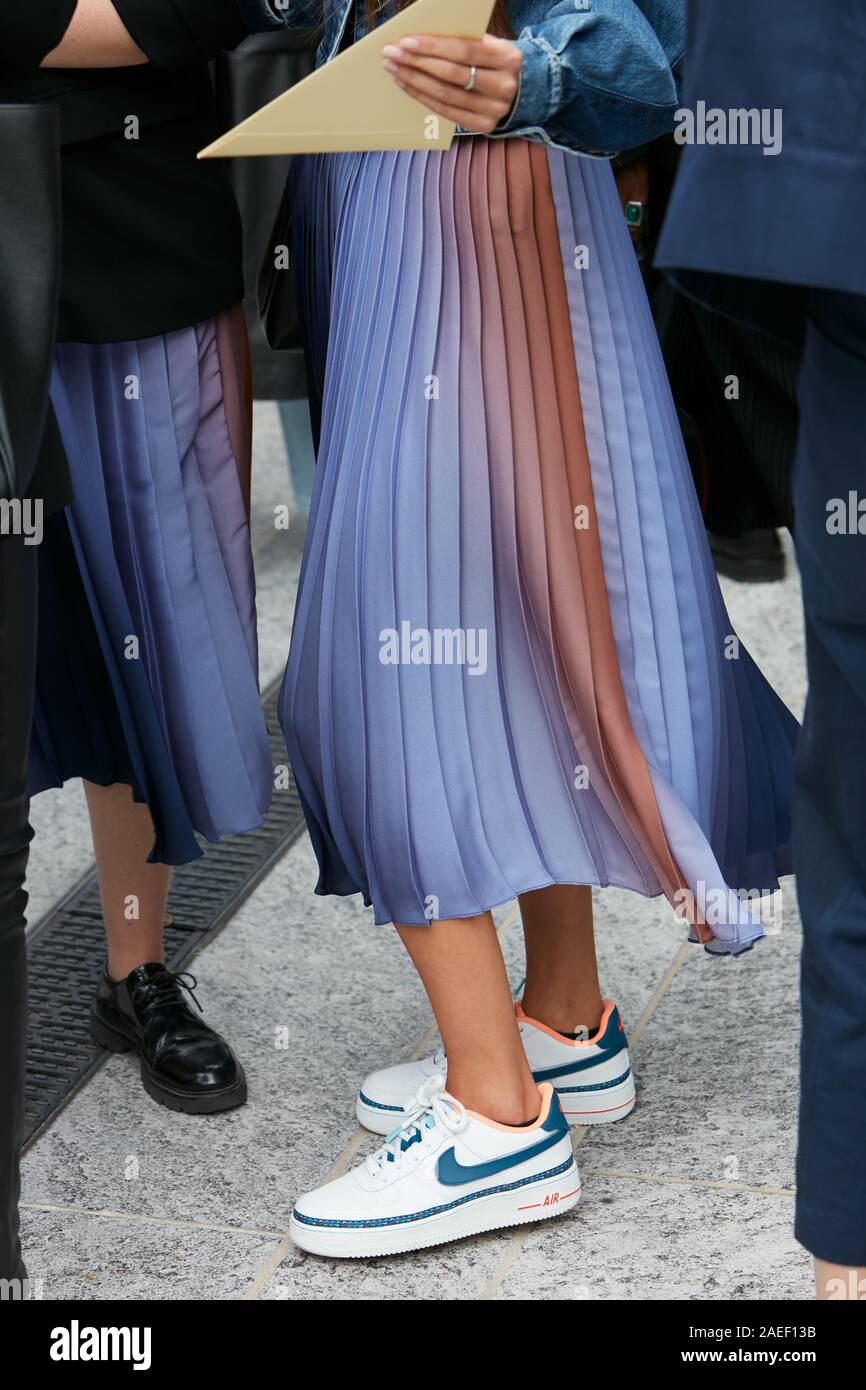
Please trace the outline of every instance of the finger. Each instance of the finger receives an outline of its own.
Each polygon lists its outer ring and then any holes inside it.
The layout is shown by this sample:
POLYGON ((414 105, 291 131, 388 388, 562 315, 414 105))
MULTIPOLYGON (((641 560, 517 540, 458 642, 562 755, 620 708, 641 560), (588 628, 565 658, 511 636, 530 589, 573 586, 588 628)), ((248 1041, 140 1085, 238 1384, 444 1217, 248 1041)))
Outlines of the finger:
MULTIPOLYGON (((388 56, 385 66, 390 73, 402 75, 404 80, 409 80, 410 74, 423 74, 465 91, 473 68, 441 59, 418 57, 408 54, 392 57, 396 51, 392 45, 383 50, 388 56)), ((483 95, 512 100, 516 92, 516 76, 497 70, 476 67, 476 79, 472 90, 483 95)))
POLYGON ((505 42, 488 35, 479 40, 454 38, 443 36, 417 35, 405 37, 399 41, 399 46, 404 50, 420 56, 439 58, 466 66, 494 66, 497 60, 499 46, 505 42))
MULTIPOLYGON (((413 92, 404 84, 398 83, 405 91, 422 105, 426 111, 439 115, 470 131, 477 133, 488 134, 495 130, 502 115, 496 111, 486 115, 475 109, 471 109, 459 99, 465 95, 461 92, 458 97, 441 101, 419 92, 413 92)), ((453 88, 448 89, 453 92, 453 88)))
POLYGON ((410 79, 395 78, 397 85, 415 99, 440 111, 443 106, 457 107, 476 116, 488 116, 497 121, 508 111, 508 104, 500 100, 457 88, 450 84, 416 73, 410 79))
POLYGON ((425 107, 428 111, 444 118, 472 133, 488 135, 495 131, 499 121, 494 117, 481 115, 477 112, 468 111, 458 106, 448 105, 437 105, 425 103, 425 107))

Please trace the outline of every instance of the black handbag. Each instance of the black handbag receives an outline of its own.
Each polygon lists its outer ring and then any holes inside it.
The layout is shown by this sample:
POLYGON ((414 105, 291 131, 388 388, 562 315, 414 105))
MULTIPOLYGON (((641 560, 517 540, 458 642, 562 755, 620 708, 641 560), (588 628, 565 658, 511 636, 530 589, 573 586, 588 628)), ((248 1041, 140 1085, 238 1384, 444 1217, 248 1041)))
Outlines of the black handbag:
MULTIPOLYGON (((3 306, 3 327, 0 336, 0 499, 24 497, 30 487, 46 434, 49 387, 58 316, 61 229, 60 196, 59 113, 56 106, 0 105, 0 300, 3 306)), ((57 432, 52 420, 50 432, 54 441, 57 432)))
MULTIPOLYGON (((229 160, 227 164, 243 219, 245 248, 246 305, 251 343, 256 398, 291 399, 306 396, 301 330, 292 274, 275 270, 273 247, 290 243, 291 208, 285 194, 290 157, 273 157, 265 159, 229 160)), ((229 129, 312 72, 319 31, 289 29, 278 32, 253 35, 232 53, 222 54, 215 64, 215 84, 222 127, 229 129)))
POLYGON ((304 346, 293 277, 291 270, 277 268, 277 248, 292 248, 292 207, 288 183, 282 194, 272 232, 267 244, 260 270, 257 285, 258 310, 267 343, 272 350, 296 350, 304 346))

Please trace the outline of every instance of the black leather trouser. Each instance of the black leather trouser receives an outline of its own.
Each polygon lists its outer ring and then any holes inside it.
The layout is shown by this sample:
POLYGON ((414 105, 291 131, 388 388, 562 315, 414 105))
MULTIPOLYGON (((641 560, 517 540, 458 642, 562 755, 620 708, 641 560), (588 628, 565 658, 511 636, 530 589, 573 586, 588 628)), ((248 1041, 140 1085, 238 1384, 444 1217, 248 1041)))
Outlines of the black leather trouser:
POLYGON ((32 722, 36 632, 37 546, 26 546, 21 536, 0 534, 0 1279, 23 1279, 25 1275, 19 1238, 18 1201, 20 1189, 19 1159, 23 1122, 26 1021, 25 876, 31 832, 28 825, 27 764, 32 722))

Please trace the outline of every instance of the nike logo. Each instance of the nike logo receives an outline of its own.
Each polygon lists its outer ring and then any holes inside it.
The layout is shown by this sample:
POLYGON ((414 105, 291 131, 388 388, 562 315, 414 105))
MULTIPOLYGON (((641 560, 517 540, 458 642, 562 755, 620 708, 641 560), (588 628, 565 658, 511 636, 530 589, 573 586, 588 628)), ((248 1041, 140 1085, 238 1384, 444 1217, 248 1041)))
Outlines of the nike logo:
POLYGON ((491 1161, 470 1165, 463 1165, 457 1160, 454 1145, 439 1156, 437 1166, 437 1178, 441 1184, 451 1186, 462 1185, 490 1177, 517 1166, 544 1152, 558 1143, 568 1131, 558 1128, 555 1133, 549 1134, 537 1143, 512 1154, 491 1161))
POLYGON ((618 1055, 624 1048, 624 1046, 609 1049, 605 1049, 591 1057, 585 1057, 561 1066, 537 1070, 532 1073, 535 1082, 552 1081, 557 1078, 585 1070, 618 1055))

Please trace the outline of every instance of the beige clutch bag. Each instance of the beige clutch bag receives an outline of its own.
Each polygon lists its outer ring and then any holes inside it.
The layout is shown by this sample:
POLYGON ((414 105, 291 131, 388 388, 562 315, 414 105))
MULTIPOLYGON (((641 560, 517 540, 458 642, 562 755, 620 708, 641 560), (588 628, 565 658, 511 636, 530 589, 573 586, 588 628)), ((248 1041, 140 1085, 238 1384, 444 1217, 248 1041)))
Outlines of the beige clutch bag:
POLYGON ((199 153, 199 158, 351 151, 449 148, 455 135, 454 123, 426 110, 423 105, 400 90, 383 67, 383 46, 413 33, 476 38, 486 33, 495 0, 417 0, 412 4, 199 153))

